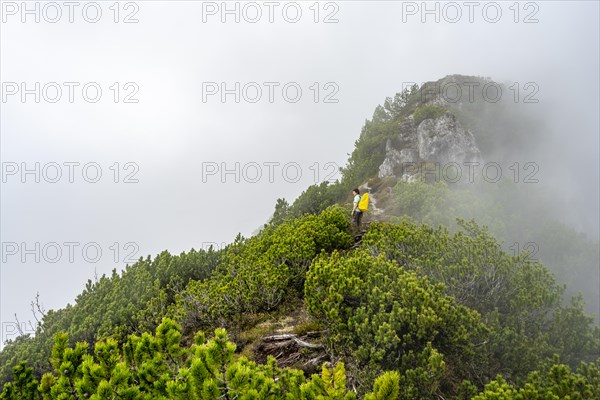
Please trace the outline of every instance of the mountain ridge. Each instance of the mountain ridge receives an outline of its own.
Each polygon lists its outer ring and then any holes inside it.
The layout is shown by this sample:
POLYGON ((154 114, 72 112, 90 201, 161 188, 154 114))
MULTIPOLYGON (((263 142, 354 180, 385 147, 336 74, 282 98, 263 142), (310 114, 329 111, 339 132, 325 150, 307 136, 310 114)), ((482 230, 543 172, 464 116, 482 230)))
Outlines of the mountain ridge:
MULTIPOLYGON (((596 359, 600 329, 584 311, 582 297, 575 297, 569 305, 562 296, 569 295, 537 257, 552 258, 554 271, 561 280, 586 272, 594 255, 594 246, 561 225, 543 225, 539 222, 548 211, 537 193, 505 180, 454 183, 439 175, 437 181, 422 171, 404 178, 405 169, 377 176, 389 153, 409 147, 393 147, 394 140, 420 152, 414 163, 426 169, 436 163, 494 161, 493 144, 521 134, 518 128, 499 138, 490 133, 503 132, 484 121, 472 125, 477 110, 496 110, 504 117, 512 110, 485 101, 450 104, 436 96, 434 83, 404 90, 377 107, 371 120, 366 121, 340 181, 309 186, 292 204, 278 198, 272 219, 254 237, 238 237, 224 248, 171 255, 168 251, 140 260, 123 271, 88 283, 73 305, 44 314, 34 337, 20 337, 8 343, 0 355, 0 379, 6 384, 0 398, 109 398, 117 394, 125 398, 265 398, 269 392, 272 398, 317 398, 413 399, 417 398, 492 399, 504 392, 507 399, 550 393, 557 395, 580 393, 586 399, 600 393, 596 359), (374 201, 359 242, 354 239, 349 213, 351 205, 350 190, 357 186, 368 189, 374 201), (550 237, 535 254, 529 245, 543 233, 550 237), (561 378, 559 389, 538 378, 556 376, 557 370, 561 378), (406 137, 401 124, 412 124, 408 131, 417 137, 406 137), (519 246, 511 253, 510 243, 517 238, 519 246), (276 367, 277 360, 294 369, 276 367)), ((468 83, 472 77, 452 75, 435 82, 468 83)), ((520 127, 515 117, 511 127, 520 127)))

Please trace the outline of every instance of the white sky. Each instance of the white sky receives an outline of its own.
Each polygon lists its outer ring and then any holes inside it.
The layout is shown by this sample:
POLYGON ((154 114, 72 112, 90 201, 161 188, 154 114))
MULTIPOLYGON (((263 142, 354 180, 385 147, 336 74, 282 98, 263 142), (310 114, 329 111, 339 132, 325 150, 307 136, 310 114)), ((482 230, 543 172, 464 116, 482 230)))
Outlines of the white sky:
MULTIPOLYGON (((598 135, 599 7, 596 1, 477 2, 470 22, 467 2, 438 3, 439 23, 431 13, 421 20, 422 2, 380 1, 294 2, 237 2, 241 22, 228 15, 222 23, 223 2, 177 1, 119 2, 119 23, 115 23, 115 1, 78 2, 70 24, 68 3, 26 2, 31 10, 38 6, 40 21, 23 11, 22 2, 1 1, 0 45, 2 190, 1 195, 1 223, 0 315, 3 341, 14 336, 14 313, 23 321, 32 319, 28 305, 38 292, 46 309, 62 308, 84 289, 86 279, 124 267, 127 255, 133 251, 133 259, 167 250, 175 255, 208 242, 231 242, 238 232, 248 237, 271 216, 278 196, 292 201, 310 184, 322 181, 335 164, 343 167, 364 122, 386 97, 400 91, 405 83, 436 80, 450 74, 489 76, 498 81, 534 82, 540 87, 539 101, 554 111, 555 130, 549 136, 548 156, 563 163, 565 203, 584 214, 573 215, 576 227, 598 230, 598 135), (208 82, 225 83, 229 89, 255 82, 262 88, 262 99, 254 103, 228 95, 223 103, 219 95, 201 96, 208 82), (235 174, 203 176, 202 171, 214 166, 232 168, 240 162, 240 181, 235 183, 235 174), (99 166, 103 175, 97 183, 87 183, 82 176, 82 165, 99 166), (97 103, 85 101, 81 88, 91 82, 103 89, 97 103), (102 249, 102 258, 96 263, 84 259, 81 247, 90 243, 102 249), (295 104, 284 99, 281 88, 288 83, 290 97, 299 86, 303 93, 295 104), (21 166, 33 169, 40 162, 40 184, 32 173, 21 183, 21 166), (38 104, 33 93, 21 98, 21 82, 35 93, 35 82, 40 84, 38 104), (85 5, 87 19, 94 19, 96 7, 103 11, 97 23, 86 22, 82 11, 85 5), (50 184, 56 170, 54 162, 61 166, 62 179, 50 184), (39 263, 24 249, 33 249, 40 244, 39 263), (274 102, 268 102, 269 88, 264 82, 274 82, 274 102), (69 102, 69 87, 63 82, 75 82, 73 103, 69 102), (48 243, 58 243, 63 255, 53 264, 56 247, 48 243), (137 103, 122 102, 136 88, 137 103), (57 95, 53 81, 63 92, 57 103, 48 102, 57 95), (67 242, 77 242, 72 263, 67 242), (69 183, 69 163, 74 162, 74 183, 69 183), (302 13, 297 23, 288 22, 298 8, 302 13), (256 23, 249 22, 259 8, 263 17, 256 23), (568 178, 586 176, 587 186, 568 178), (54 19, 59 8, 63 15, 56 24, 46 21, 54 19), (252 183, 258 164, 263 175, 252 183), (502 11, 498 21, 491 24, 496 9, 502 11), (138 183, 123 183, 129 173, 138 183), (268 163, 273 163, 273 179, 270 183, 268 163), (138 23, 122 23, 128 14, 138 23), (452 24, 457 8, 463 16, 452 24), (313 97, 318 86, 320 99, 315 103, 313 97), (273 7, 273 23, 269 22, 269 7, 273 7), (118 86, 120 102, 112 100, 118 86), (298 166, 302 177, 293 183, 298 166), (323 102, 328 93, 336 103, 323 102), (120 250, 115 263, 114 242, 120 250), (337 23, 323 23, 327 15, 337 23), (115 184, 115 169, 121 171, 115 184)), ((255 87, 249 86, 245 98, 255 97, 255 87)), ((94 179, 95 169, 89 168, 86 177, 94 179)))

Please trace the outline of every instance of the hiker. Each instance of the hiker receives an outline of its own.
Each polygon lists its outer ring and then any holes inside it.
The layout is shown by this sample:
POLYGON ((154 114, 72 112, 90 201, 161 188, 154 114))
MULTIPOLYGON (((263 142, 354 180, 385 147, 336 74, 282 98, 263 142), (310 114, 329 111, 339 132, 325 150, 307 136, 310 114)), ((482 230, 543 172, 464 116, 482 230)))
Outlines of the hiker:
POLYGON ((359 204, 361 198, 360 193, 358 188, 354 188, 352 194, 353 192, 354 197, 353 204, 352 216, 356 227, 359 232, 360 230, 360 226, 363 212, 358 208, 358 204, 359 204))

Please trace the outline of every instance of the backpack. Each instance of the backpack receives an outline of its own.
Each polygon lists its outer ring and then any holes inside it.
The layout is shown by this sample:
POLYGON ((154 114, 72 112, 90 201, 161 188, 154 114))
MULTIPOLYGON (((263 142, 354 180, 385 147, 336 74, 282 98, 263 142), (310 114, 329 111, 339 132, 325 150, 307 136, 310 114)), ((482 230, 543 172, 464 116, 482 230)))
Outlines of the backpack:
POLYGON ((357 208, 360 210, 358 211, 364 212, 368 211, 368 204, 369 198, 368 193, 364 193, 361 197, 359 202, 358 203, 357 208))

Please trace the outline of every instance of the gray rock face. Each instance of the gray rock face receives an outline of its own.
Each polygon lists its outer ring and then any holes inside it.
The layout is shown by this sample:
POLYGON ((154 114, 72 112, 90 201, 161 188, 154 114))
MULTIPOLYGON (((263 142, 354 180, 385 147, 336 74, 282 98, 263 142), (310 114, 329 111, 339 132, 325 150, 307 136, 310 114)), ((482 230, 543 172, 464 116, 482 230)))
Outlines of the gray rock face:
POLYGON ((418 149, 407 148, 397 149, 393 147, 391 139, 386 144, 386 158, 379 168, 379 177, 392 176, 402 173, 402 167, 410 163, 417 163, 419 159, 418 149))
POLYGON ((380 166, 378 176, 381 178, 389 176, 401 176, 404 172, 405 166, 419 162, 417 131, 411 116, 400 124, 397 136, 391 139, 386 142, 386 156, 383 162, 380 166))
POLYGON ((476 145, 473 133, 469 130, 462 127, 453 114, 448 112, 436 119, 427 119, 423 121, 415 128, 412 117, 400 125, 398 135, 386 142, 386 156, 379 168, 378 177, 383 178, 389 176, 395 176, 406 181, 411 181, 415 179, 419 169, 418 165, 425 162, 436 163, 441 168, 450 163, 456 163, 461 167, 470 162, 481 162, 481 153, 476 145))
POLYGON ((452 162, 462 165, 463 162, 474 162, 481 160, 480 152, 475 143, 475 139, 472 132, 461 127, 453 114, 447 113, 442 116, 434 120, 430 119, 424 120, 417 128, 418 151, 421 159, 445 164, 452 162))

